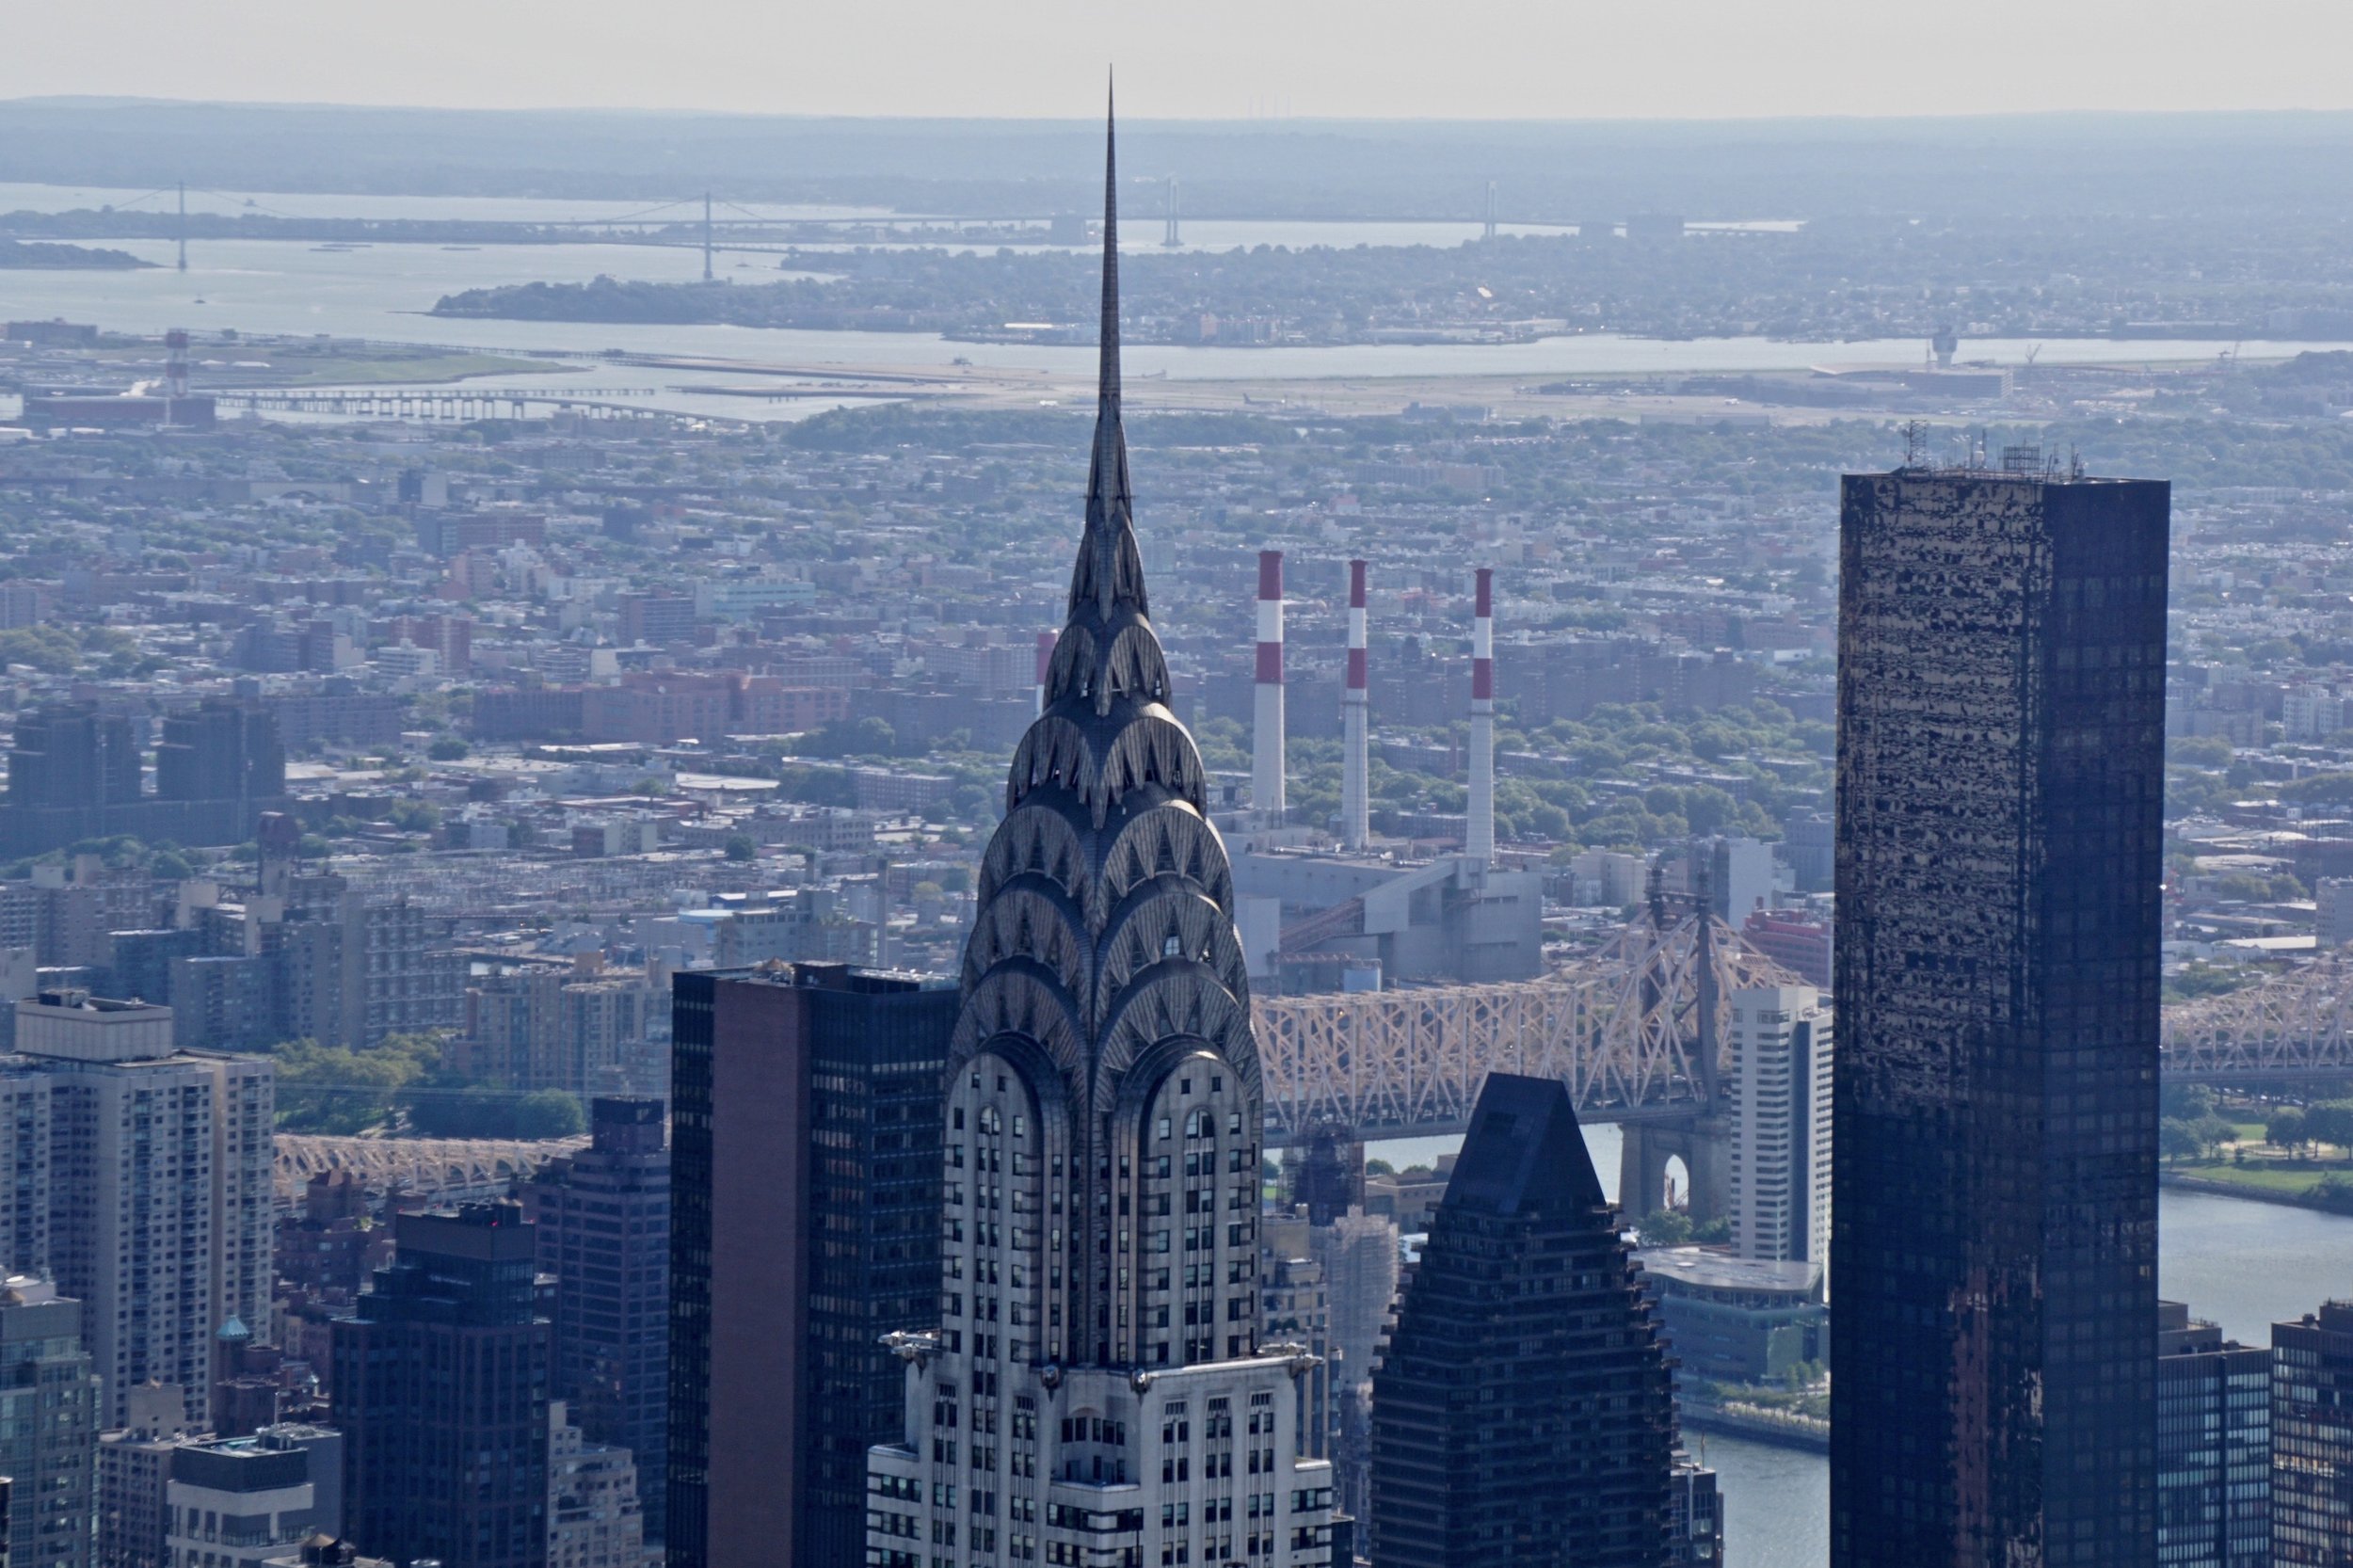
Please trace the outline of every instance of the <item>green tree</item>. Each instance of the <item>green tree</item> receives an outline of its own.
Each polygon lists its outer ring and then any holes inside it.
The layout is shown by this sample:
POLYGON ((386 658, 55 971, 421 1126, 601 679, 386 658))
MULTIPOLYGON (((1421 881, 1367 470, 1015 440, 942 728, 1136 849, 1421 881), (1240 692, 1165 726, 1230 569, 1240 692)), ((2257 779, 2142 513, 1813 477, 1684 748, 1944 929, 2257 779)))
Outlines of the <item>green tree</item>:
POLYGON ((287 1131, 351 1135, 380 1127, 392 1119, 396 1096, 420 1080, 440 1059, 439 1044, 431 1036, 392 1035, 374 1048, 325 1047, 307 1037, 274 1047, 279 1127, 287 1131))
POLYGON ((1648 1246, 1685 1244, 1692 1239, 1693 1225, 1688 1214, 1678 1210, 1655 1209, 1643 1217, 1638 1227, 1642 1244, 1648 1246))
POLYGON ((747 833, 738 833, 728 835, 724 842, 724 856, 728 861, 740 863, 755 861, 758 857, 759 848, 756 840, 747 833))
POLYGON ((2169 1162, 2197 1158, 2202 1150, 2196 1124, 2180 1118, 2167 1117, 2160 1122, 2160 1152, 2169 1162))
POLYGON ((431 742, 427 748, 427 758, 437 760, 452 760, 463 759, 469 755, 470 747, 467 742, 457 737, 445 735, 431 742))
POLYGON ((586 1128, 585 1115, 578 1098, 568 1092, 551 1089, 526 1094, 515 1102, 513 1113, 515 1135, 521 1138, 547 1139, 576 1136, 586 1128))
POLYGON ((2265 1139, 2273 1146, 2293 1151, 2301 1147, 2309 1138, 2305 1112, 2299 1108, 2283 1106, 2273 1109, 2265 1126, 2265 1139))
POLYGON ((2218 1102, 2216 1093, 2211 1087, 2202 1084, 2168 1081, 2161 1087, 2161 1116, 2194 1121, 2214 1114, 2218 1102))
POLYGON ((2307 1109, 2305 1117, 2308 1141, 2334 1145, 2342 1152, 2353 1148, 2353 1101, 2332 1100, 2316 1103, 2307 1109))
POLYGON ((798 754, 814 757, 885 756, 896 754, 897 737, 891 726, 879 718, 870 716, 854 720, 835 720, 802 737, 797 748, 798 754))

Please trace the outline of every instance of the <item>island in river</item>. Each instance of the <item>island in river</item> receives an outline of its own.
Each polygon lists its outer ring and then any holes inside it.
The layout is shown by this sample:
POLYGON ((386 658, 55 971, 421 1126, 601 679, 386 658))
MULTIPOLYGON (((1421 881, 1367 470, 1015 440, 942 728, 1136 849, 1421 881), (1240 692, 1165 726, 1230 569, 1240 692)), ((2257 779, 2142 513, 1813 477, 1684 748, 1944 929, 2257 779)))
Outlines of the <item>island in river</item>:
POLYGON ((146 268, 154 264, 124 251, 68 244, 9 241, 0 241, 0 270, 127 270, 146 268))

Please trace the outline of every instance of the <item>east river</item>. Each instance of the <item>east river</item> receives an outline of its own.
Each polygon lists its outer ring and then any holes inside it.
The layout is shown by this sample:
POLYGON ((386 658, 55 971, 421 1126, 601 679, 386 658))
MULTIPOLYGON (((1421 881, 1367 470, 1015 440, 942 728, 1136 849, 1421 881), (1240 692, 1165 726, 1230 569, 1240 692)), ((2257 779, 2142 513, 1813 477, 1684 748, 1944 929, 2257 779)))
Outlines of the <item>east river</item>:
MULTIPOLYGON (((2160 1293, 2189 1304, 2195 1315, 2216 1321, 2228 1336, 2249 1345, 2267 1345, 2271 1322, 2297 1318, 2329 1298, 2353 1297, 2353 1220, 2304 1209, 2169 1190, 2160 1192, 2160 1293)), ((1688 1440, 1718 1472, 1726 1510, 1727 1568, 1819 1568, 1828 1561, 1828 1463, 1822 1455, 1696 1432, 1688 1440)), ((1619 1144, 1616 1127, 1589 1128, 1586 1138, 1606 1192, 1615 1196, 1619 1144)), ((1395 1164, 1429 1160, 1459 1140, 1418 1140, 1371 1148, 1395 1164)))

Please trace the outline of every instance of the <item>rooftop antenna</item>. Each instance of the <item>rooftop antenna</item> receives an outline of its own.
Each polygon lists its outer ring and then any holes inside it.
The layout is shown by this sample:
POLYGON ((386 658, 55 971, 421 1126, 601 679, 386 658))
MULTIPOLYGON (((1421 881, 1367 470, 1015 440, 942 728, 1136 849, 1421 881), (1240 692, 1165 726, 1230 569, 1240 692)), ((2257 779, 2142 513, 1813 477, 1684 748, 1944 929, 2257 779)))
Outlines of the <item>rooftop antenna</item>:
POLYGON ((1923 454, 1927 426, 1921 420, 1910 420, 1901 426, 1905 443, 1904 469, 1917 469, 1923 466, 1923 454))

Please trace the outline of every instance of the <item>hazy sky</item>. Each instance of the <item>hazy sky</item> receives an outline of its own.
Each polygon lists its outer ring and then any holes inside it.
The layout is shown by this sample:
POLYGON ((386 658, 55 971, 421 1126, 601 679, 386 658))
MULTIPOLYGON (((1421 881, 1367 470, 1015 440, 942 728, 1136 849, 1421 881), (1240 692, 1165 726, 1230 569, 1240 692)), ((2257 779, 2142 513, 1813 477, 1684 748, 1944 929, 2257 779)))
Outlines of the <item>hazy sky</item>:
POLYGON ((10 7, 0 52, 0 97, 72 94, 483 106, 611 105, 773 112, 1068 117, 1081 112, 1107 60, 1118 64, 1123 108, 1151 118, 1266 115, 1551 118, 1952 113, 2062 109, 2353 108, 2353 7, 2345 0, 1981 0, 1946 6, 1891 0, 29 0, 10 7))

